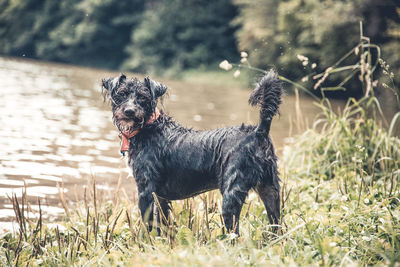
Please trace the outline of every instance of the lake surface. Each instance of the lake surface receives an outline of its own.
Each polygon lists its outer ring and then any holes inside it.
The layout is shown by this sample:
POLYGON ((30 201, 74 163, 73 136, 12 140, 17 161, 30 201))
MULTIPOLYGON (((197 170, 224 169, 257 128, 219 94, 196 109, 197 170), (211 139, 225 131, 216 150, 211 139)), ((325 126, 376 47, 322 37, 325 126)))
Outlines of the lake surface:
MULTIPOLYGON (((134 183, 119 152, 119 142, 118 133, 111 121, 112 115, 108 103, 103 101, 101 93, 101 79, 120 74, 103 70, 9 58, 0 58, 0 223, 0 230, 13 220, 14 213, 9 198, 14 194, 21 197, 24 187, 33 212, 38 209, 38 199, 40 199, 45 217, 56 218, 64 213, 59 198, 58 183, 64 192, 68 202, 82 199, 84 190, 89 180, 95 178, 99 189, 111 194, 115 192, 120 176, 122 183, 122 193, 126 193, 133 201, 137 197, 134 183)), ((247 102, 251 89, 220 87, 205 84, 193 84, 163 79, 157 79, 169 87, 169 96, 164 99, 163 108, 183 125, 197 129, 207 129, 243 123, 257 124, 259 111, 250 107, 247 102)), ((294 96, 285 96, 280 115, 274 119, 272 127, 272 137, 279 152, 287 137, 296 132, 296 125, 291 123, 296 117, 294 96)), ((301 108, 305 118, 311 122, 319 111, 310 99, 302 99, 301 108)))

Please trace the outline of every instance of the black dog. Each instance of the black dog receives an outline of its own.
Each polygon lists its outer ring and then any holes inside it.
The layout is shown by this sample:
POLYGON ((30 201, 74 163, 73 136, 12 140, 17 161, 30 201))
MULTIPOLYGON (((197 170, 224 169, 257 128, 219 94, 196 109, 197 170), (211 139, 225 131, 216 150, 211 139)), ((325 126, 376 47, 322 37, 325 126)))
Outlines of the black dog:
MULTIPOLYGON (((219 189, 223 197, 222 212, 226 228, 239 233, 238 221, 242 206, 251 188, 258 193, 265 205, 270 223, 276 226, 280 219, 280 190, 277 166, 277 159, 269 134, 271 120, 278 111, 281 100, 282 88, 276 73, 269 71, 258 83, 249 100, 250 105, 257 105, 261 107, 259 126, 249 126, 245 125, 202 131, 185 128, 176 122, 172 118, 156 108, 158 98, 166 92, 167 87, 148 78, 142 82, 137 79, 127 79, 125 75, 103 80, 104 95, 111 99, 114 123, 121 133, 122 143, 122 152, 127 151, 138 189, 139 208, 144 221, 152 223, 154 201, 153 192, 157 195, 164 215, 168 217, 169 201, 188 198, 213 189, 219 189)), ((156 215, 159 212, 156 204, 156 215)), ((161 220, 157 215, 157 221, 161 220)))

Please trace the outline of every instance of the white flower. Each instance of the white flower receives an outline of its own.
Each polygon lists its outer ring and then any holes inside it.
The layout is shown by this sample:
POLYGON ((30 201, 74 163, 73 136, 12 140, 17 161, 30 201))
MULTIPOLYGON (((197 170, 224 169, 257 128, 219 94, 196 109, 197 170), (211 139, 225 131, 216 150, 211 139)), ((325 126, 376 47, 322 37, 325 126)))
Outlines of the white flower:
POLYGON ((231 69, 232 69, 232 65, 226 60, 222 61, 219 65, 220 68, 225 70, 227 71, 231 69))
POLYGON ((329 246, 330 244, 330 247, 334 247, 338 244, 335 242, 330 242, 329 246))
POLYGON ((235 77, 233 78, 237 78, 240 74, 240 71, 238 70, 236 70, 233 75, 235 77))
POLYGON ((309 78, 307 77, 309 76, 305 76, 300 80, 303 82, 307 82, 309 78))
POLYGON ((304 60, 302 63, 303 66, 307 66, 309 62, 308 60, 304 60))
POLYGON ((316 63, 312 63, 311 68, 314 69, 316 68, 317 64, 316 63))
POLYGON ((300 61, 307 61, 310 60, 306 57, 302 55, 298 54, 297 57, 300 61))
POLYGON ((341 201, 344 202, 348 200, 348 197, 344 195, 341 197, 341 201))
POLYGON ((363 200, 365 201, 364 202, 365 204, 369 204, 370 202, 371 201, 367 198, 363 200))
POLYGON ((247 58, 241 58, 240 62, 242 63, 246 63, 247 62, 247 58))
POLYGON ((247 52, 242 51, 241 54, 242 59, 243 58, 247 58, 248 56, 247 52))

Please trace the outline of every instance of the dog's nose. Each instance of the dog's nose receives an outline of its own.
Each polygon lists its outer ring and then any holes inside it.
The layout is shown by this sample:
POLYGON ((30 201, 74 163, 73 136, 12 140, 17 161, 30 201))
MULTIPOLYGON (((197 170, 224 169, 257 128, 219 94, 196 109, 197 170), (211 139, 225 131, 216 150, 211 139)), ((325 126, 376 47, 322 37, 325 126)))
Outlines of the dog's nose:
POLYGON ((124 110, 124 114, 129 117, 133 117, 135 114, 135 110, 132 108, 128 108, 124 110))

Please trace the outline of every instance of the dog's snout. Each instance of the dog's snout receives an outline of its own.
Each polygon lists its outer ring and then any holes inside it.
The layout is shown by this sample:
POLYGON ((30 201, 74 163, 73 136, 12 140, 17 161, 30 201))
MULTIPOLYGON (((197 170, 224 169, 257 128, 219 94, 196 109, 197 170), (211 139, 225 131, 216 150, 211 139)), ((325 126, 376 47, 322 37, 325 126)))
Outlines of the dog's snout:
POLYGON ((135 111, 133 108, 128 108, 124 110, 124 114, 129 117, 134 117, 136 112, 135 111))

